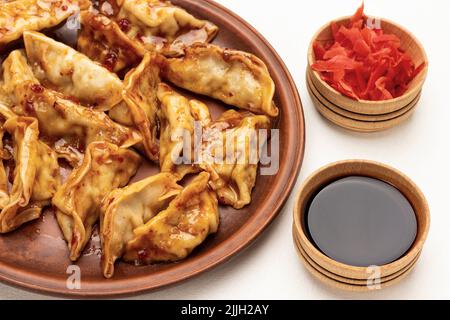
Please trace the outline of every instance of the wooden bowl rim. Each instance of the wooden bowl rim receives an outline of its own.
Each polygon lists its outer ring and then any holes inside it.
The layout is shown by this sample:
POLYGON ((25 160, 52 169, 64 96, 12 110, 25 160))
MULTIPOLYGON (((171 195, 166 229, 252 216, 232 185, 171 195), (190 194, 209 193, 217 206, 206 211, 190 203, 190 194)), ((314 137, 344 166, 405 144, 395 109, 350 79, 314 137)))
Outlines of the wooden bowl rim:
POLYGON ((427 54, 423 45, 414 34, 404 27, 397 23, 389 19, 377 17, 379 19, 383 22, 391 25, 399 29, 413 39, 416 44, 417 44, 424 59, 425 67, 416 77, 422 77, 422 81, 418 82, 415 87, 410 88, 401 96, 392 99, 379 101, 363 100, 355 100, 348 97, 337 91, 321 78, 319 73, 311 68, 316 59, 315 58, 313 47, 315 41, 322 32, 331 26, 331 23, 342 23, 346 20, 350 20, 351 16, 344 16, 329 22, 321 27, 314 35, 308 49, 308 66, 311 70, 311 74, 327 88, 331 92, 349 103, 353 103, 368 104, 380 106, 386 104, 399 102, 410 92, 417 90, 417 87, 422 87, 427 77, 429 66, 429 62, 427 54))
MULTIPOLYGON (((312 266, 319 272, 330 278, 340 282, 346 283, 354 285, 364 285, 365 282, 367 282, 367 279, 356 279, 345 277, 328 270, 323 267, 311 257, 307 254, 295 232, 295 227, 293 229, 294 244, 297 250, 301 251, 304 257, 308 262, 312 266)), ((390 275, 380 277, 381 283, 384 283, 395 279, 400 276, 406 271, 416 265, 420 257, 422 252, 420 251, 414 259, 407 265, 403 268, 396 272, 390 275)))
POLYGON ((350 111, 328 100, 327 97, 323 96, 320 92, 314 85, 311 78, 310 67, 306 74, 306 82, 307 86, 319 100, 323 99, 331 106, 325 105, 325 106, 332 111, 346 118, 359 121, 368 122, 380 122, 387 121, 398 118, 405 115, 409 111, 416 106, 422 95, 422 89, 418 94, 411 102, 404 107, 395 111, 382 114, 367 114, 350 111), (335 111, 334 109, 339 110, 335 111))
MULTIPOLYGON (((312 100, 316 99, 320 103, 321 107, 326 108, 330 112, 339 117, 355 124, 355 129, 357 123, 367 124, 372 123, 381 124, 386 124, 387 128, 376 130, 379 131, 387 130, 400 124, 405 120, 412 116, 412 115, 416 110, 418 106, 417 106, 422 96, 422 91, 419 91, 418 95, 407 105, 401 109, 397 110, 397 111, 379 115, 369 115, 352 112, 342 108, 330 101, 320 93, 318 89, 313 84, 309 74, 307 74, 306 84, 309 94, 312 95, 312 100), (340 112, 334 110, 329 106, 323 103, 322 99, 324 100, 333 107, 343 110, 341 114, 340 112), (391 114, 394 116, 381 120, 381 117, 391 114), (349 114, 353 114, 358 117, 361 119, 353 118, 349 114), (361 120, 364 116, 365 120, 361 120), (394 123, 394 125, 388 125, 394 123)), ((318 107, 314 100, 313 102, 317 109, 318 107)))
POLYGON ((315 95, 311 86, 307 83, 307 90, 315 108, 326 120, 335 125, 344 129, 360 133, 375 133, 389 130, 405 122, 413 116, 417 109, 422 94, 420 94, 411 102, 412 106, 403 114, 387 120, 379 121, 373 121, 359 120, 342 115, 329 108, 321 102, 319 98, 315 95))
MULTIPOLYGON (((423 193, 417 185, 407 176, 398 170, 392 167, 382 163, 369 160, 354 159, 335 162, 327 165, 312 173, 306 181, 302 183, 295 201, 293 213, 295 230, 299 240, 309 251, 329 265, 333 265, 338 270, 342 270, 344 276, 349 273, 362 275, 366 273, 367 268, 348 265, 337 261, 330 258, 317 249, 315 245, 311 243, 304 231, 303 220, 303 213, 302 211, 303 205, 300 201, 307 186, 311 184, 313 180, 321 174, 336 167, 348 165, 356 165, 360 167, 367 165, 374 166, 381 168, 400 178, 410 185, 420 200, 420 204, 425 211, 421 214, 425 217, 425 221, 422 227, 423 232, 417 235, 413 245, 403 257, 391 263, 380 266, 381 274, 388 275, 399 270, 413 260, 416 255, 422 250, 428 236, 430 225, 430 213, 428 203, 423 193)), ((390 181, 384 181, 397 188, 402 193, 404 192, 390 181)), ((353 175, 349 173, 342 175, 339 179, 353 175)), ((316 185, 315 188, 319 188, 323 185, 316 185)), ((419 224, 419 219, 416 220, 419 224)))
POLYGON ((360 293, 368 293, 374 291, 379 291, 398 284, 402 281, 409 276, 416 266, 420 258, 420 255, 417 259, 408 269, 403 270, 403 273, 395 278, 385 282, 380 283, 380 289, 376 290, 377 289, 372 290, 367 287, 367 285, 354 285, 336 280, 322 273, 309 263, 306 258, 300 250, 296 248, 296 252, 304 266, 314 279, 327 286, 332 288, 344 291, 360 293))
POLYGON ((174 270, 162 271, 151 278, 145 276, 134 278, 129 281, 124 280, 118 281, 105 279, 104 283, 90 285, 89 289, 73 290, 67 289, 64 282, 50 274, 36 274, 28 270, 15 268, 15 266, 0 261, 0 280, 11 285, 41 293, 59 296, 68 296, 78 298, 90 298, 134 295, 172 285, 199 275, 229 260, 235 255, 250 246, 266 229, 280 213, 293 189, 303 161, 305 148, 305 129, 303 108, 298 90, 291 74, 286 65, 271 44, 251 25, 231 10, 212 0, 184 0, 186 4, 198 6, 206 16, 213 12, 230 22, 230 28, 237 29, 237 25, 246 30, 251 37, 248 38, 249 44, 256 46, 262 44, 263 53, 272 59, 274 68, 279 68, 279 74, 288 81, 285 87, 286 96, 290 97, 286 107, 290 111, 289 117, 297 120, 294 132, 290 134, 287 142, 295 146, 286 149, 289 168, 280 164, 280 169, 278 173, 277 183, 280 187, 278 201, 269 202, 259 211, 260 215, 254 215, 230 237, 225 239, 206 255, 201 256, 193 261, 180 262, 174 270))

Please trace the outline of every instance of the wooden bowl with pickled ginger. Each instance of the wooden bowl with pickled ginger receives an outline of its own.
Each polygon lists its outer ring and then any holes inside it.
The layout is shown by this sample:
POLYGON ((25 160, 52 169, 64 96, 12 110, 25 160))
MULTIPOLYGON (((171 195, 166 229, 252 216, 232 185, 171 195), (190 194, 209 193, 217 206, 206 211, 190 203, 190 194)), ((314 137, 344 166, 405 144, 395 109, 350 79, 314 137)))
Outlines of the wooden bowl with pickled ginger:
MULTIPOLYGON (((392 96, 392 98, 380 100, 356 97, 352 98, 342 93, 325 80, 324 73, 317 71, 312 67, 318 62, 315 46, 326 46, 336 42, 334 35, 341 26, 348 26, 355 17, 343 17, 322 27, 314 36, 309 47, 308 56, 308 73, 312 83, 319 93, 331 103, 343 109, 356 114, 377 116, 396 112, 406 107, 419 97, 427 76, 428 68, 428 61, 426 53, 422 45, 414 35, 401 26, 391 21, 384 19, 376 19, 365 17, 366 29, 374 28, 373 34, 382 34, 377 40, 370 39, 369 32, 361 35, 365 43, 360 42, 361 46, 353 44, 357 54, 366 49, 367 41, 388 41, 392 38, 392 46, 398 46, 398 50, 411 59, 415 69, 407 86, 403 86, 396 92, 401 94, 392 96)), ((399 74, 400 66, 404 62, 400 59, 397 64, 388 66, 385 71, 377 69, 369 76, 356 75, 354 81, 363 85, 367 85, 367 91, 372 77, 377 72, 384 72, 387 78, 386 82, 393 82, 403 75, 399 74)), ((366 68, 365 61, 361 61, 361 69, 366 68)), ((357 35, 349 33, 349 37, 354 37, 358 42, 357 35)), ((376 52, 375 58, 381 52, 376 52)), ((353 57, 354 52, 348 54, 353 57)), ((355 60, 359 63, 357 56, 355 60)))

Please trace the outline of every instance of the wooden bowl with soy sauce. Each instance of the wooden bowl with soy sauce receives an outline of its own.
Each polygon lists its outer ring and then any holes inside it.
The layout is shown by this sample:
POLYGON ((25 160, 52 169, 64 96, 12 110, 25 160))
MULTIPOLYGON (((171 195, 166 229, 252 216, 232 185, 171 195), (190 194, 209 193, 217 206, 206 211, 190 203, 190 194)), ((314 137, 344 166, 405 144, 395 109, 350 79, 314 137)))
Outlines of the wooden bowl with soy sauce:
MULTIPOLYGON (((416 109, 428 71, 428 59, 424 47, 414 35, 403 27, 386 19, 378 19, 381 28, 387 34, 393 34, 401 40, 401 50, 408 54, 416 66, 424 65, 423 69, 418 73, 410 83, 406 92, 402 95, 393 99, 377 101, 363 100, 356 100, 346 96, 339 92, 323 80, 319 72, 312 70, 311 66, 316 62, 314 43, 326 43, 333 40, 331 22, 324 25, 313 37, 308 50, 308 63, 306 75, 309 92, 314 104, 322 116, 337 125, 353 131, 364 132, 375 132, 389 129, 409 119, 416 109)), ((338 26, 347 23, 351 17, 343 17, 334 21, 338 26)))
POLYGON ((303 184, 295 203, 293 231, 294 242, 300 257, 308 270, 317 278, 327 284, 342 289, 354 291, 364 291, 371 290, 370 284, 378 284, 383 288, 399 282, 411 272, 419 259, 430 228, 430 215, 427 200, 415 183, 400 171, 381 163, 365 160, 348 160, 331 164, 320 169, 311 175, 303 184))

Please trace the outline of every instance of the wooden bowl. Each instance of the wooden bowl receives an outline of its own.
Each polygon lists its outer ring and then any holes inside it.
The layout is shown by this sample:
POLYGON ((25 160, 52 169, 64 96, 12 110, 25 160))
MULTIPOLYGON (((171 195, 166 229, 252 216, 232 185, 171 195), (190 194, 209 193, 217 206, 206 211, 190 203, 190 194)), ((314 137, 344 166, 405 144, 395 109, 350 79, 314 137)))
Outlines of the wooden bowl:
MULTIPOLYGON (((427 76, 428 68, 428 61, 426 53, 423 47, 414 35, 401 26, 391 21, 385 19, 381 19, 381 27, 387 33, 397 35, 401 40, 401 48, 410 55, 416 67, 425 62, 425 67, 412 81, 409 88, 404 95, 393 99, 382 101, 355 100, 341 94, 320 78, 319 72, 312 71, 312 82, 319 92, 329 101, 338 106, 351 112, 370 115, 379 115, 394 112, 403 108, 412 102, 418 95, 422 88, 427 76)), ((316 41, 323 43, 327 42, 333 39, 331 31, 330 22, 319 30, 314 36, 311 42, 308 52, 308 66, 311 66, 315 61, 313 45, 316 41)), ((347 23, 351 17, 344 17, 337 20, 336 23, 340 24, 347 23)))
MULTIPOLYGON (((367 280, 361 280, 343 277, 335 274, 325 269, 319 265, 311 258, 307 254, 303 248, 294 230, 293 231, 294 244, 299 254, 302 254, 304 260, 318 272, 334 280, 339 282, 344 283, 351 285, 355 285, 362 286, 367 285, 367 280)), ((421 252, 419 252, 412 262, 406 266, 406 267, 391 275, 383 277, 380 277, 380 283, 385 283, 393 280, 401 276, 410 269, 415 266, 420 256, 421 252)))
MULTIPOLYGON (((364 120, 359 120, 343 115, 332 110, 326 102, 323 97, 314 93, 314 87, 307 83, 307 88, 314 105, 322 116, 331 122, 341 127, 355 132, 370 133, 384 131, 399 125, 409 119, 414 113, 419 100, 420 100, 420 94, 407 106, 401 110, 407 110, 402 114, 393 118, 385 120, 374 120, 370 121, 368 117, 364 120)), ((394 112, 390 114, 396 114, 394 112)))
POLYGON ((316 248, 307 235, 304 216, 307 207, 308 201, 324 187, 337 180, 351 176, 364 176, 380 180, 390 184, 397 188, 410 202, 416 214, 418 229, 416 238, 413 244, 406 254, 401 258, 389 264, 380 267, 381 277, 387 277, 396 273, 410 265, 422 250, 428 234, 430 223, 430 216, 428 204, 423 194, 417 186, 405 175, 399 171, 386 165, 376 162, 364 160, 348 160, 331 164, 320 169, 311 175, 302 185, 295 204, 294 211, 294 226, 296 235, 301 246, 309 257, 317 264, 328 271, 342 277, 360 280, 367 280, 368 277, 367 268, 347 265, 336 261, 329 258, 316 248))
POLYGON ((340 281, 328 276, 317 269, 310 263, 307 257, 302 250, 296 247, 298 256, 303 263, 305 267, 312 276, 319 281, 327 286, 332 288, 351 292, 364 293, 371 292, 377 290, 381 290, 395 285, 399 283, 403 280, 412 272, 414 268, 417 263, 418 258, 412 263, 410 267, 401 272, 395 277, 390 280, 379 283, 379 287, 373 287, 369 286, 367 280, 366 280, 359 284, 353 284, 346 282, 340 281))
MULTIPOLYGON (((101 272, 99 255, 100 249, 98 237, 93 237, 77 264, 81 271, 81 288, 77 290, 69 290, 66 285, 69 275, 65 272, 72 263, 69 259, 67 247, 52 211, 48 209, 41 219, 28 224, 16 231, 0 237, 0 280, 19 286, 48 293, 87 297, 102 297, 116 295, 128 295, 162 287, 191 278, 228 260, 234 255, 247 247, 263 232, 279 213, 293 188, 303 159, 305 138, 304 117, 300 98, 293 80, 283 61, 271 46, 255 29, 234 13, 212 0, 172 0, 174 4, 184 8, 199 18, 207 19, 219 26, 220 30, 214 43, 220 46, 242 50, 253 53, 265 61, 276 85, 275 102, 280 109, 280 115, 273 126, 279 128, 280 148, 280 166, 277 174, 272 176, 258 175, 251 204, 242 210, 237 210, 227 207, 221 207, 221 223, 217 234, 211 236, 186 259, 177 263, 158 264, 147 266, 136 266, 122 262, 117 263, 115 275, 112 279, 105 279, 101 272)), ((215 118, 230 107, 220 102, 180 90, 183 94, 203 101, 207 104, 215 118)), ((139 171, 135 181, 156 173, 159 169, 154 164, 146 163, 139 171)), ((240 263, 239 258, 233 263, 240 263)))
POLYGON ((403 108, 391 113, 376 115, 369 115, 351 112, 336 105, 329 101, 316 89, 312 83, 311 77, 310 73, 312 73, 311 69, 309 68, 306 78, 307 85, 310 95, 314 95, 314 97, 318 99, 321 104, 329 109, 334 112, 344 117, 359 121, 370 122, 378 122, 391 120, 402 116, 416 106, 421 96, 421 91, 419 94, 412 102, 403 108))

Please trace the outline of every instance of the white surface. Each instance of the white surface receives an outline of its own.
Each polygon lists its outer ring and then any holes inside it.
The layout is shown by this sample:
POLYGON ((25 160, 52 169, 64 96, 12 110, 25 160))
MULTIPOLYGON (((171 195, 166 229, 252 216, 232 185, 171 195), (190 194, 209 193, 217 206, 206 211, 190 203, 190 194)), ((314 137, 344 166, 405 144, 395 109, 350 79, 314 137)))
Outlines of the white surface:
MULTIPOLYGON (((410 121, 385 133, 367 135, 351 133, 329 124, 315 111, 305 87, 305 72, 307 48, 312 36, 321 25, 337 17, 353 13, 361 0, 322 0, 318 1, 270 0, 220 0, 219 2, 243 17, 265 36, 282 57, 293 75, 302 98, 306 121, 307 140, 305 158, 297 186, 281 215, 253 246, 227 263, 194 279, 173 287, 137 297, 139 299, 362 299, 450 299, 450 278, 446 275, 450 268, 450 215, 448 201, 450 194, 450 153, 447 139, 450 135, 450 108, 447 97, 450 93, 450 83, 448 77, 450 72, 448 34, 450 27, 450 2, 445 0, 424 1, 418 0, 366 0, 366 12, 371 15, 389 18, 407 27, 421 40, 429 55, 430 65, 429 75, 418 110, 410 121), (413 274, 397 286, 379 292, 367 294, 352 294, 331 290, 317 282, 306 272, 298 258, 292 243, 291 232, 293 200, 299 185, 311 172, 328 163, 349 158, 361 158, 381 161, 399 169, 411 177, 422 189, 429 201, 432 217, 431 232, 420 262, 413 274)), ((32 299, 45 297, 0 284, 0 299, 28 298, 32 299)))

